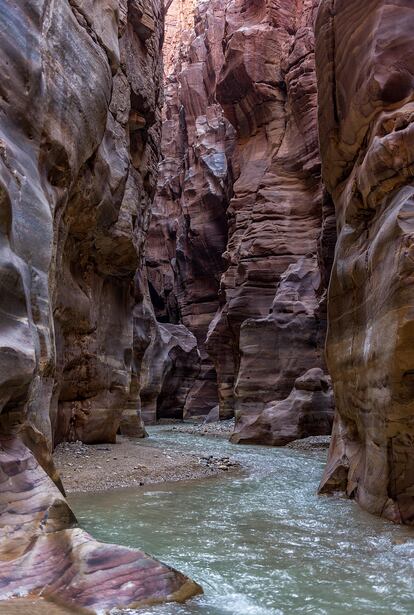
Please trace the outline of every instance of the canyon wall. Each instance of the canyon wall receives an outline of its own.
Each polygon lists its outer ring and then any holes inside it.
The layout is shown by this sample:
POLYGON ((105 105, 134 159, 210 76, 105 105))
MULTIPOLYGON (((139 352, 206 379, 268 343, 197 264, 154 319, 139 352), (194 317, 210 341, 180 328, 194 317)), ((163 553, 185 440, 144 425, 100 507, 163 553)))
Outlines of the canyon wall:
POLYGON ((232 180, 231 162, 234 139, 234 131, 216 100, 216 85, 223 63, 222 44, 225 26, 224 3, 218 0, 198 3, 191 0, 173 0, 166 17, 165 70, 165 102, 163 114, 162 158, 147 251, 147 268, 152 300, 158 320, 165 323, 182 323, 195 335, 201 357, 201 368, 187 399, 183 416, 206 415, 218 402, 216 373, 205 348, 208 327, 219 306, 218 297, 220 277, 224 270, 223 254, 226 248, 227 236, 227 221, 226 212, 231 192, 232 180))
MULTIPOLYGON (((165 98, 163 117, 162 160, 147 253, 147 267, 151 296, 158 321, 184 324, 196 336, 202 360, 201 371, 186 404, 185 415, 206 414, 219 400, 221 419, 237 416, 234 442, 263 441, 263 431, 256 422, 266 408, 290 396, 297 380, 313 369, 325 370, 323 352, 326 327, 326 294, 335 240, 334 206, 322 189, 317 128, 317 104, 313 26, 317 2, 281 3, 237 1, 196 3, 186 0, 173 0, 167 16, 165 98)), ((295 437, 330 433, 334 408, 328 379, 328 392, 321 391, 324 406, 295 403, 290 413, 298 420, 296 430, 284 433, 285 418, 267 425, 268 443, 281 444, 295 437)))
MULTIPOLYGON (((314 54, 313 22, 317 3, 312 1, 271 3, 264 0, 253 3, 241 0, 228 2, 226 17, 225 60, 217 89, 218 99, 238 133, 238 172, 229 209, 229 239, 225 256, 228 266, 221 280, 221 308, 210 328, 208 346, 219 375, 219 390, 222 415, 236 414, 235 442, 260 442, 264 437, 256 428, 258 416, 276 402, 289 396, 297 379, 313 368, 324 369, 324 357, 326 268, 320 248, 321 230, 324 224, 323 192, 320 174, 317 127, 317 99, 314 54)), ((326 418, 321 419, 319 411, 303 420, 303 429, 298 426, 296 437, 329 433, 332 409, 328 402, 326 418)), ((274 444, 283 444, 286 440, 281 417, 279 425, 267 423, 274 444)))
POLYGON ((321 485, 322 493, 341 491, 356 499, 363 508, 397 522, 414 524, 414 424, 413 349, 414 345, 413 282, 414 209, 412 180, 414 147, 413 127, 414 99, 413 40, 414 8, 410 0, 368 0, 362 3, 354 0, 321 1, 317 24, 317 66, 318 70, 320 135, 324 181, 335 203, 339 234, 329 298, 329 332, 327 344, 327 360, 334 384, 337 411, 328 464, 321 485))
POLYGON ((53 442, 78 438, 87 442, 114 441, 124 409, 139 396, 134 327, 144 307, 142 259, 151 201, 155 191, 160 135, 162 8, 161 1, 113 0, 100 4, 87 0, 35 0, 28 2, 1 2, 0 167, 0 498, 0 598, 26 593, 65 601, 93 612, 147 602, 184 598, 200 590, 186 578, 137 551, 99 544, 81 529, 74 529, 75 520, 58 487, 63 490, 50 458, 53 442))

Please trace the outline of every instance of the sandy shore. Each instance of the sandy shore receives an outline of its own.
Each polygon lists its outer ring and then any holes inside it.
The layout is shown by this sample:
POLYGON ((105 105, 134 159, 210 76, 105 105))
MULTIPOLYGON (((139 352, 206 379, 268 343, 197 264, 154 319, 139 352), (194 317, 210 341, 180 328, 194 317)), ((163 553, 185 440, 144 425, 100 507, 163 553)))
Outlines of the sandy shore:
POLYGON ((185 453, 178 451, 164 450, 158 446, 152 444, 150 439, 137 440, 118 436, 117 444, 86 445, 79 442, 59 444, 54 453, 55 463, 61 475, 67 493, 76 492, 101 491, 112 489, 175 481, 207 478, 240 470, 240 464, 227 457, 216 457, 185 453))
POLYGON ((0 601, 0 615, 80 615, 87 612, 82 609, 72 609, 69 607, 58 605, 40 598, 16 598, 9 601, 0 601))

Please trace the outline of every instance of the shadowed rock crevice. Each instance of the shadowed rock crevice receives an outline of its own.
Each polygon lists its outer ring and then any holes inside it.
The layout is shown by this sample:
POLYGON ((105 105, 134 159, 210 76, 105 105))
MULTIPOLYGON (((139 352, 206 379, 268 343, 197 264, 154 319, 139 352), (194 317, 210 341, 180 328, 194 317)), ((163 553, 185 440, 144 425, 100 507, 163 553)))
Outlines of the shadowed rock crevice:
POLYGON ((216 99, 216 85, 223 62, 222 44, 225 24, 223 3, 218 1, 198 4, 190 0, 173 0, 166 16, 166 36, 164 50, 165 72, 165 100, 163 114, 162 158, 146 256, 147 270, 155 313, 161 323, 180 323, 187 328, 189 339, 195 335, 201 360, 200 370, 195 373, 181 416, 187 417, 207 415, 218 402, 216 373, 205 347, 208 327, 219 306, 218 297, 220 278, 225 268, 224 254, 228 235, 227 208, 232 192, 233 175, 232 158, 234 143, 234 132, 216 99))

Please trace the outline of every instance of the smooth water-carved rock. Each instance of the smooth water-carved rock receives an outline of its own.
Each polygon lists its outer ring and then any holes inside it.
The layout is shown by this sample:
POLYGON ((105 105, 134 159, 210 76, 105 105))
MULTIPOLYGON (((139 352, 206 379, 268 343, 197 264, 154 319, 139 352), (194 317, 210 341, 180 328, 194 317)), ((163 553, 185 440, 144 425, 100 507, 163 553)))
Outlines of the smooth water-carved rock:
MULTIPOLYGON (((133 327, 132 311, 137 298, 134 293, 133 281, 135 273, 142 263, 144 242, 149 219, 151 201, 155 187, 159 145, 160 93, 162 79, 159 54, 162 33, 160 25, 150 30, 149 25, 160 20, 161 4, 154 3, 143 10, 139 2, 128 2, 128 11, 117 25, 116 36, 120 63, 111 66, 113 75, 105 93, 100 139, 92 154, 80 168, 70 187, 67 199, 55 219, 56 247, 54 312, 57 358, 55 398, 58 408, 55 433, 57 442, 65 439, 89 442, 114 441, 125 406, 139 405, 139 392, 132 381, 133 327)), ((88 13, 89 3, 82 3, 88 24, 97 21, 107 34, 107 8, 88 13)), ((118 16, 123 4, 114 3, 114 10, 118 16)))
POLYGON ((146 352, 144 367, 141 373, 141 413, 146 425, 154 424, 161 419, 183 419, 184 411, 188 396, 200 369, 200 357, 197 345, 197 341, 193 334, 183 325, 161 324, 154 321, 152 337, 150 345, 146 352))
POLYGON ((321 1, 317 25, 317 60, 319 91, 320 136, 324 179, 335 204, 339 235, 329 299, 329 333, 327 345, 328 366, 333 380, 337 410, 328 464, 321 485, 321 492, 342 491, 355 498, 363 508, 397 522, 414 524, 414 429, 413 344, 414 320, 412 307, 414 270, 412 256, 414 241, 412 169, 414 148, 413 128, 414 98, 413 44, 414 8, 410 1, 336 0, 333 12, 332 1, 321 1))
POLYGON ((133 309, 139 303, 139 279, 151 200, 155 187, 160 122, 162 7, 158 0, 146 3, 143 11, 138 0, 98 3, 87 0, 34 1, 0 3, 0 68, 2 76, 0 88, 0 560, 0 600, 23 594, 48 596, 97 613, 114 607, 185 598, 200 589, 176 572, 137 551, 97 543, 83 531, 72 528, 75 519, 57 486, 60 482, 51 459, 53 440, 76 439, 92 442, 114 439, 124 410, 139 393, 138 378, 132 364, 134 352, 133 309))
POLYGON ((114 608, 138 607, 165 601, 181 601, 201 591, 199 587, 184 576, 171 568, 158 562, 142 552, 115 545, 99 543, 84 531, 76 527, 76 520, 65 499, 19 438, 14 436, 0 438, 0 507, 2 512, 0 519, 0 595, 2 599, 25 595, 36 596, 79 609, 84 607, 86 613, 107 613, 114 608))

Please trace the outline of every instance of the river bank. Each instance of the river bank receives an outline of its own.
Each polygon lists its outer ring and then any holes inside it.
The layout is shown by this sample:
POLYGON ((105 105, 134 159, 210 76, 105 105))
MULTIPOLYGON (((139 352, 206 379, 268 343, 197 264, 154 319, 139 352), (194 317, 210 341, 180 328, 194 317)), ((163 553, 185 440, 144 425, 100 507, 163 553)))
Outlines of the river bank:
POLYGON ((88 612, 87 611, 78 609, 73 609, 67 606, 58 605, 40 598, 17 598, 7 601, 0 601, 0 615, 22 615, 28 613, 31 615, 81 615, 88 612))
POLYGON ((118 436, 115 444, 86 445, 80 442, 59 444, 54 453, 54 460, 61 477, 67 493, 104 491, 129 487, 138 487, 158 483, 210 478, 224 474, 240 472, 240 464, 227 455, 207 455, 176 450, 166 450, 148 439, 134 439, 118 436))

